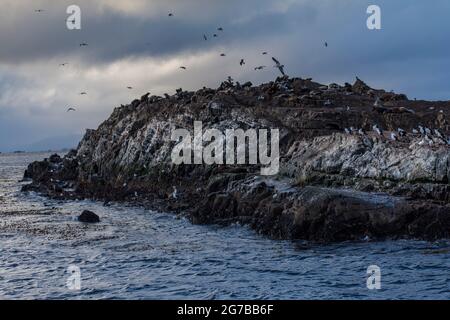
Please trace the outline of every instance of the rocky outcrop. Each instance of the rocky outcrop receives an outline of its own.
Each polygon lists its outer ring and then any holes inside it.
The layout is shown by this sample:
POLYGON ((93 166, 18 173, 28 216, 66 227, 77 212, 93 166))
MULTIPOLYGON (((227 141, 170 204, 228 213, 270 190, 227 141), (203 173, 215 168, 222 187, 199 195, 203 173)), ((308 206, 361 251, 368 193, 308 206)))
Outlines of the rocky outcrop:
POLYGON ((323 86, 308 79, 282 77, 275 81, 255 87, 251 83, 243 85, 227 80, 217 90, 204 88, 195 92, 178 91, 175 95, 163 97, 146 95, 128 105, 116 108, 110 117, 95 130, 88 130, 77 148, 62 158, 56 156, 30 165, 24 176, 32 181, 23 191, 38 191, 48 196, 62 199, 91 198, 106 201, 127 201, 151 208, 183 213, 195 223, 211 223, 228 224, 238 222, 251 225, 255 230, 275 238, 329 242, 349 240, 412 237, 428 239, 448 238, 450 229, 449 180, 449 161, 450 149, 446 140, 449 130, 446 114, 450 111, 450 102, 409 101, 406 96, 371 88, 359 79, 353 84, 323 86), (281 160, 279 175, 261 178, 259 165, 174 165, 170 159, 174 144, 170 135, 177 127, 193 131, 194 121, 202 121, 205 128, 223 131, 227 129, 279 128, 281 160), (439 129, 439 133, 423 134, 412 130, 420 126, 439 129), (374 123, 384 130, 382 137, 371 130, 374 123), (399 136, 397 128, 405 130, 408 134, 399 136), (345 128, 354 128, 351 135, 343 132, 345 128), (380 102, 374 107, 376 97, 380 102))
POLYGON ((99 223, 100 221, 100 219, 98 215, 97 215, 93 212, 88 210, 84 210, 78 218, 78 221, 85 223, 99 223))

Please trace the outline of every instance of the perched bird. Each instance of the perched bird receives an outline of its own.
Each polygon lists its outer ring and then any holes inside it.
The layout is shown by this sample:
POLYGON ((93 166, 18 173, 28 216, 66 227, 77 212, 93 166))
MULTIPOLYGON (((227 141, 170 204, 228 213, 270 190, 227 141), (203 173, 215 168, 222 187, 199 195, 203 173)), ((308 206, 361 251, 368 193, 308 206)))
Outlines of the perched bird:
POLYGON ((257 70, 262 70, 267 66, 258 66, 253 69, 257 70))
POLYGON ((378 135, 383 136, 383 131, 378 127, 379 126, 375 124, 372 128, 374 129, 372 130, 378 134, 378 135))
POLYGON ((240 63, 240 67, 241 66, 245 65, 245 63, 244 59, 241 59, 240 63))
POLYGON ((86 43, 82 43, 81 42, 80 47, 87 46, 89 45, 86 43))
POLYGON ((365 133, 364 128, 363 130, 362 128, 358 130, 358 134, 360 135, 364 135, 362 136, 366 135, 366 131, 365 133))
POLYGON ((397 135, 393 132, 391 132, 390 137, 392 141, 398 141, 397 135))
POLYGON ((227 54, 224 53, 220 54, 221 57, 225 57, 226 55, 227 54))
POLYGON ((177 199, 178 197, 178 192, 176 187, 174 186, 173 185, 173 190, 174 190, 171 196, 172 196, 173 199, 177 199))
POLYGON ((184 66, 180 66, 180 69, 186 70, 187 68, 184 66))
POLYGON ((344 132, 347 134, 351 135, 352 134, 350 129, 348 128, 344 128, 344 132))
POLYGON ((419 125, 418 129, 419 127, 419 132, 421 135, 425 135, 426 134, 425 131, 424 127, 423 127, 419 125))
POLYGON ((414 134, 419 134, 419 131, 417 129, 413 129, 412 132, 414 134))
POLYGON ((284 69, 284 65, 281 64, 276 58, 272 57, 272 60, 277 64, 274 67, 278 68, 280 72, 281 72, 284 77, 285 74, 284 69))
POLYGON ((429 136, 433 135, 432 134, 432 133, 431 129, 430 129, 426 127, 423 129, 425 130, 425 134, 429 136))
POLYGON ((407 132, 404 130, 400 128, 398 128, 397 131, 400 137, 402 137, 406 136, 407 132))
POLYGON ((76 109, 71 107, 67 109, 67 112, 74 111, 76 111, 76 109))

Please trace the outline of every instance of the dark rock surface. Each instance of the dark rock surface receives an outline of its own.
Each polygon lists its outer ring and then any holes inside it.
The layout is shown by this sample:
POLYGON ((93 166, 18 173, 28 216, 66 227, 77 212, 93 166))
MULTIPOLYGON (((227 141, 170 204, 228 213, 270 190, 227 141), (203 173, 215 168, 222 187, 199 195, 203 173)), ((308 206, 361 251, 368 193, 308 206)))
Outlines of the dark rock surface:
POLYGON ((100 219, 98 215, 97 215, 93 212, 88 210, 84 210, 78 218, 78 221, 86 223, 99 223, 100 221, 100 219))
POLYGON ((275 81, 255 87, 250 83, 242 85, 226 81, 217 90, 206 88, 193 92, 178 90, 175 95, 163 97, 146 95, 129 105, 116 108, 110 117, 95 130, 88 130, 77 148, 62 158, 56 156, 30 165, 24 176, 32 181, 23 191, 36 191, 57 199, 73 199, 90 198, 105 201, 126 201, 154 209, 167 210, 187 215, 195 223, 228 224, 238 222, 251 225, 255 230, 274 238, 331 242, 362 239, 409 238, 434 239, 449 238, 450 228, 449 180, 450 176, 450 148, 445 138, 413 132, 419 125, 439 130, 447 138, 450 130, 447 118, 450 111, 450 102, 411 101, 404 95, 371 88, 359 78, 354 84, 324 86, 307 79, 281 77, 275 81), (193 131, 193 121, 202 121, 204 128, 214 128, 223 131, 232 128, 276 128, 280 130, 280 174, 272 177, 260 177, 260 168, 255 165, 226 166, 220 165, 173 165, 170 156, 175 143, 171 141, 171 131, 180 127, 193 131), (344 134, 344 128, 363 129, 367 134, 344 134), (408 133, 394 141, 389 136, 403 128, 408 133), (384 130, 383 136, 378 135, 371 129, 375 123, 384 130), (377 96, 381 102, 374 106, 377 96), (178 192, 174 198, 174 186, 178 192))

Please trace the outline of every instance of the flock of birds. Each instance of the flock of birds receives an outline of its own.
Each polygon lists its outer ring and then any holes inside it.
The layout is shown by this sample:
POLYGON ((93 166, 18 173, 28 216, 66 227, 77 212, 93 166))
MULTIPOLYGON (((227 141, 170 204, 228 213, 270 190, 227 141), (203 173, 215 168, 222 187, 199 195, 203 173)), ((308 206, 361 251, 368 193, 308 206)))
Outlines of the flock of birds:
MULTIPOLYGON (((425 126, 420 125, 416 128, 412 129, 411 134, 417 137, 418 135, 424 139, 419 144, 427 144, 432 147, 435 144, 441 144, 450 145, 450 137, 446 137, 439 129, 431 129, 425 126)), ((388 138, 392 141, 401 141, 401 138, 407 137, 408 133, 407 131, 398 127, 396 131, 388 132, 388 138)), ((366 136, 367 134, 364 129, 360 128, 348 127, 350 128, 344 128, 344 132, 349 135, 355 135, 366 136)), ((385 133, 383 129, 377 124, 372 126, 372 131, 378 136, 385 139, 385 133)), ((380 100, 378 98, 374 105, 374 106, 378 105, 380 100)))
MULTIPOLYGON (((272 61, 275 63, 274 68, 277 68, 284 77, 286 75, 285 70, 285 66, 276 58, 272 56, 272 61)), ((224 31, 224 27, 218 27, 217 30, 218 33, 214 33, 211 37, 215 38, 219 37, 219 33, 224 31)), ((268 67, 264 65, 260 65, 253 68, 256 71, 260 71, 268 67)), ((246 63, 245 59, 240 59, 239 64, 242 68, 246 63)), ((89 47, 89 43, 83 42, 78 45, 81 47, 89 47)), ((66 112, 76 111, 76 107, 68 107, 66 112)), ((34 13, 42 13, 46 10, 40 9, 36 9, 34 13)), ((210 40, 207 34, 203 34, 203 39, 206 41, 210 40)), ((186 66, 180 66, 179 68, 183 70, 187 70, 189 68, 186 66)), ((66 62, 59 65, 63 67, 70 65, 66 62)), ((175 17, 174 13, 171 12, 167 15, 170 17, 175 17)), ((268 55, 268 51, 264 51, 261 55, 268 55)), ((222 57, 226 57, 226 53, 221 53, 220 56, 222 57)), ((87 92, 81 92, 80 95, 87 95, 87 92)), ((131 90, 134 88, 128 85, 127 89, 131 90)), ((328 43, 326 41, 323 46, 328 47, 328 43)))

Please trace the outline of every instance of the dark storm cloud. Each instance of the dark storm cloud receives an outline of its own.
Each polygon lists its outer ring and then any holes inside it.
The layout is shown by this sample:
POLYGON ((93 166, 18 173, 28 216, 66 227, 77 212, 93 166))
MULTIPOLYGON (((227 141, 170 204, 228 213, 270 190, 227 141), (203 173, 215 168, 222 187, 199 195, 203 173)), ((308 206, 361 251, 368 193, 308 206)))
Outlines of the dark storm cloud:
POLYGON ((222 1, 200 0, 77 0, 3 0, 0 15, 0 150, 26 144, 26 140, 41 140, 48 137, 82 132, 85 128, 97 126, 111 111, 113 107, 129 101, 147 91, 158 94, 172 92, 179 87, 194 89, 205 85, 214 87, 229 74, 239 81, 250 80, 255 83, 272 80, 277 74, 270 59, 273 54, 284 63, 288 74, 295 76, 310 76, 323 83, 353 81, 356 74, 375 87, 390 89, 405 93, 412 98, 448 99, 450 95, 448 70, 450 66, 450 43, 448 39, 450 2, 446 0, 427 1, 423 0, 370 1, 366 0, 234 0, 222 1), (66 27, 66 7, 74 3, 82 8, 82 31, 69 31, 66 27), (380 5, 382 12, 382 31, 369 31, 366 26, 366 9, 371 4, 380 5), (65 111, 68 105, 77 107, 77 112, 68 117, 65 111), (261 72, 254 72, 253 67, 262 64, 270 67, 261 72), (246 59, 246 67, 240 67, 238 63, 242 57, 246 59), (179 65, 188 65, 187 72, 180 72, 179 65), (136 88, 132 92, 123 89, 129 84, 136 88), (69 67, 59 68, 58 63, 69 62, 69 67), (86 90, 90 94, 82 98, 78 93, 86 90), (39 15, 33 11, 38 8, 46 10, 39 15), (79 48, 81 42, 89 43, 88 47, 79 48), (227 52, 226 58, 218 57, 221 52, 227 52), (208 34, 209 41, 203 41, 203 34, 208 34), (216 31, 219 26, 225 28, 224 32, 216 31), (261 51, 268 51, 270 55, 262 56, 261 51), (326 40, 330 44, 327 49, 323 45, 326 40), (175 17, 168 17, 168 12, 173 12, 175 17), (217 33, 219 38, 212 38, 212 33, 217 33))

